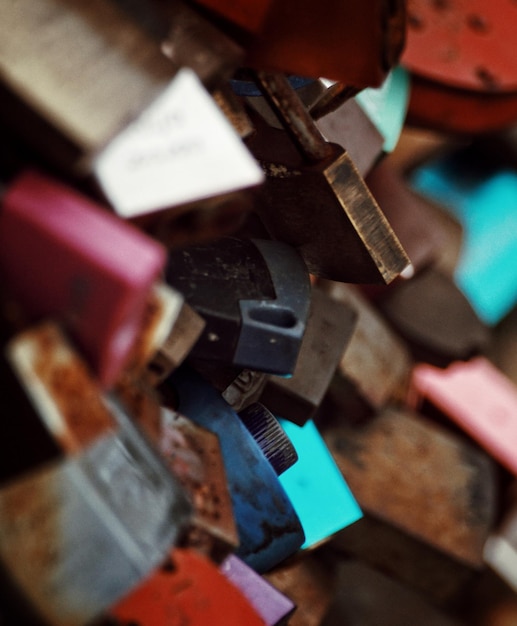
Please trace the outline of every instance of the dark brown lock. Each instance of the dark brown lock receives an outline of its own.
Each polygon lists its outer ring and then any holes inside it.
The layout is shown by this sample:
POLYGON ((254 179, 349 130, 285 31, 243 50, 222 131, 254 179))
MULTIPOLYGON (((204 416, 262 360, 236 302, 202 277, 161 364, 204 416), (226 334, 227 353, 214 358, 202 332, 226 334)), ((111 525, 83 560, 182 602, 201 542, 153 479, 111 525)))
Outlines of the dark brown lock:
POLYGON ((337 568, 338 590, 320 626, 340 626, 344 624, 361 624, 361 626, 377 626, 381 623, 385 626, 408 626, 419 623, 428 626, 459 626, 464 622, 459 622, 440 611, 414 591, 376 570, 357 560, 342 561, 337 568))
POLYGON ((412 362, 407 348, 404 343, 392 330, 374 307, 352 286, 330 281, 322 281, 321 286, 331 297, 354 310, 357 315, 357 324, 342 356, 329 390, 329 396, 340 409, 355 419, 360 419, 374 410, 378 410, 391 401, 403 401, 407 395, 411 373, 412 362))
POLYGON ((350 84, 360 88, 381 83, 387 71, 397 62, 405 41, 405 4, 399 1, 371 0, 366 3, 355 0, 344 4, 338 0, 327 0, 322 4, 317 5, 308 0, 265 0, 251 4, 248 0, 237 2, 206 0, 198 0, 199 4, 209 8, 217 15, 226 20, 227 27, 245 44, 248 52, 247 65, 255 68, 278 71, 316 78, 323 76, 350 84))
POLYGON ((365 515, 360 520, 345 529, 329 544, 328 548, 347 558, 355 558, 415 590, 427 598, 436 606, 448 607, 464 594, 479 572, 457 561, 451 559, 428 545, 418 541, 404 531, 370 515, 365 515))
MULTIPOLYGON (((451 560, 472 571, 480 570, 483 565, 483 547, 493 525, 497 511, 497 477, 495 464, 485 453, 420 416, 405 410, 388 407, 364 424, 351 426, 347 416, 342 414, 326 425, 322 433, 329 448, 366 516, 404 533, 415 542, 425 544, 443 555, 444 560, 451 560)), ((393 553, 390 558, 389 549, 384 556, 388 568, 395 573, 400 565, 393 553)), ((426 573, 423 569, 415 584, 422 587, 427 584, 426 573)), ((340 535, 339 544, 347 550, 346 530, 340 535)), ((400 567, 402 578, 409 572, 400 567)))
POLYGON ((268 376, 260 400, 275 414, 301 425, 313 417, 321 403, 354 330, 357 313, 351 308, 333 299, 318 288, 312 288, 311 307, 307 326, 294 373, 289 379, 276 376, 268 376))
POLYGON ((490 344, 490 330, 478 317, 466 298, 450 277, 429 267, 407 281, 401 281, 390 289, 378 303, 379 309, 401 337, 405 339, 416 361, 425 361, 443 368, 455 360, 467 360, 476 355, 486 352, 490 344))
POLYGON ((282 76, 257 73, 257 81, 275 112, 291 136, 257 121, 257 134, 247 142, 266 173, 267 179, 258 196, 255 209, 271 235, 296 247, 304 259, 310 272, 321 277, 350 282, 376 283, 389 282, 405 269, 409 261, 399 242, 346 152, 340 146, 326 142, 309 114, 286 79, 282 76))

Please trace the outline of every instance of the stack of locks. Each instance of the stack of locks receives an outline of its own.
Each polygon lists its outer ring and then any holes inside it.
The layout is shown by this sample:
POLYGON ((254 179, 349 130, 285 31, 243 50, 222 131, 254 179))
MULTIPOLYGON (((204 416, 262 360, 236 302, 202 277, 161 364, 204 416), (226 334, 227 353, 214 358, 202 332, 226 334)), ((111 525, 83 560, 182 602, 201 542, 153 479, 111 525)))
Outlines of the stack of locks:
POLYGON ((517 122, 517 66, 510 43, 517 18, 516 4, 429 0, 256 0, 19 0, 5 3, 0 22, 0 277, 1 396, 4 416, 0 424, 0 626, 338 625, 507 625, 517 623, 517 373, 515 358, 517 285, 517 146, 512 125, 517 122))

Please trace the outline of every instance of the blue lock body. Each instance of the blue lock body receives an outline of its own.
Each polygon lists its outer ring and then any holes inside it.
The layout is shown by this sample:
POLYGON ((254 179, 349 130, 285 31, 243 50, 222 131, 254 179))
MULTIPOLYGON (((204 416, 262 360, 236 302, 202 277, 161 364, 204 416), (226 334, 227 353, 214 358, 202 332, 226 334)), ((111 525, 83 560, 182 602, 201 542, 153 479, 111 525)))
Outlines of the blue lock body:
POLYGON ((292 442, 298 455, 298 461, 280 477, 280 481, 291 499, 301 521, 307 539, 302 548, 312 548, 331 538, 334 534, 362 517, 361 510, 313 421, 309 420, 302 428, 286 420, 281 420, 280 423, 292 442))
POLYGON ((259 572, 265 572, 298 550, 304 541, 304 532, 293 506, 272 467, 237 415, 214 388, 188 366, 182 366, 164 383, 173 388, 178 397, 178 410, 198 424, 214 432, 219 436, 240 542, 240 546, 236 553, 246 564, 259 572))
POLYGON ((496 325, 517 303, 517 214, 515 207, 517 200, 517 172, 507 166, 496 170, 487 167, 485 172, 469 158, 468 152, 443 158, 425 164, 412 173, 411 182, 416 191, 443 205, 458 219, 464 230, 463 248, 455 274, 455 281, 466 296, 479 317, 488 325, 496 325))

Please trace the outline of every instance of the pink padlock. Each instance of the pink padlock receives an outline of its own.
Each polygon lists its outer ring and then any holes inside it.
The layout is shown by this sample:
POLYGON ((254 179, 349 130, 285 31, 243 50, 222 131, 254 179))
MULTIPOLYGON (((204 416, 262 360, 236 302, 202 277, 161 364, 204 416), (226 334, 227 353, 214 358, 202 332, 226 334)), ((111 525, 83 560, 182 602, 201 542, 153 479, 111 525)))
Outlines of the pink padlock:
POLYGON ((0 215, 0 276, 4 285, 32 318, 52 316, 64 323, 89 361, 94 372, 103 386, 109 387, 118 376, 136 337, 149 291, 165 263, 166 253, 163 247, 131 225, 120 220, 74 190, 34 171, 27 171, 14 180, 4 195, 0 215))

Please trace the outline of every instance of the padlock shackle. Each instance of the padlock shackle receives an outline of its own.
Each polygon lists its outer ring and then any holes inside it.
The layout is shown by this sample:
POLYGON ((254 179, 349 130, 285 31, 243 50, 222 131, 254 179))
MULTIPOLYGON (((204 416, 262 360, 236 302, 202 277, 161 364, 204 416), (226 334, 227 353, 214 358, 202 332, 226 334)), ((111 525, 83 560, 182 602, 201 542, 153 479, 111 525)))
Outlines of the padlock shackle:
POLYGON ((283 74, 258 71, 253 73, 254 80, 262 92, 266 100, 307 161, 317 162, 327 159, 334 154, 332 146, 326 141, 316 125, 311 115, 287 79, 283 74))

